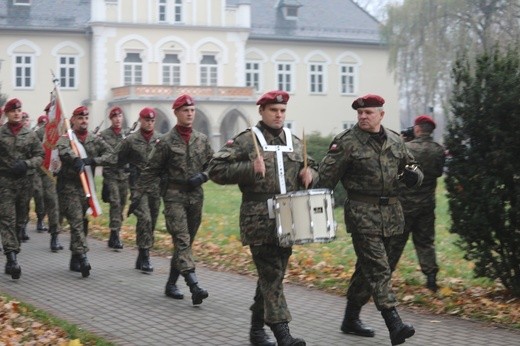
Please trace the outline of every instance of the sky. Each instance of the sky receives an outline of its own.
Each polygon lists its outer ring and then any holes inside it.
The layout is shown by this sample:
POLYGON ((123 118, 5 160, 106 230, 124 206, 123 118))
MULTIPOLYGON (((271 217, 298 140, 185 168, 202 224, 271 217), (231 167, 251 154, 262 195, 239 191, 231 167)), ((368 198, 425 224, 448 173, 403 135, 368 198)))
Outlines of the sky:
POLYGON ((379 21, 383 21, 385 18, 385 5, 390 4, 396 3, 398 4, 405 0, 354 0, 357 4, 363 8, 373 16, 379 20, 379 21))

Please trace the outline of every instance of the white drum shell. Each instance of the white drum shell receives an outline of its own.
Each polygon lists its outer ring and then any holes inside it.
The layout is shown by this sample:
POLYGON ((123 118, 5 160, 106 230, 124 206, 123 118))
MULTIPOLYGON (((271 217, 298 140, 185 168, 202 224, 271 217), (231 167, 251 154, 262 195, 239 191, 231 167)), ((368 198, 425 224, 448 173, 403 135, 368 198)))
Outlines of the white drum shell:
POLYGON ((335 239, 337 225, 334 219, 334 201, 332 196, 332 192, 328 189, 311 189, 309 190, 297 191, 285 194, 277 195, 274 200, 274 209, 277 226, 278 237, 280 246, 289 246, 315 242, 322 243, 329 242, 335 239))

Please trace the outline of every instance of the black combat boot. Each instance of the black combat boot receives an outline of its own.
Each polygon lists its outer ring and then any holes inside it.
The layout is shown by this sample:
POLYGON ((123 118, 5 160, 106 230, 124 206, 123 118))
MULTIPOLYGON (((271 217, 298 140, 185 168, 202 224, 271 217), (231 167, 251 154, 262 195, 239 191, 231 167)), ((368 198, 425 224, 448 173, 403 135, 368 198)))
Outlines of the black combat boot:
POLYGON ((186 282, 189 287, 192 294, 192 303, 193 305, 197 305, 201 304, 203 300, 207 298, 210 294, 205 290, 198 286, 198 281, 196 275, 194 271, 189 272, 181 274, 184 276, 186 282))
POLYGON ((251 327, 249 336, 250 338, 250 343, 254 346, 276 346, 276 342, 270 339, 266 332, 264 328, 264 321, 263 317, 257 312, 253 312, 251 322, 251 327))
POLYGON ((26 232, 26 226, 22 226, 24 227, 19 227, 17 233, 19 242, 25 242, 30 239, 26 232))
POLYGON ((82 277, 88 277, 90 274, 91 266, 86 255, 87 254, 81 254, 79 255, 78 255, 80 267, 80 272, 81 270, 82 277))
POLYGON ((431 274, 427 274, 426 287, 433 292, 435 292, 438 290, 438 286, 436 280, 436 273, 429 273, 431 274))
POLYGON ((50 246, 52 252, 56 252, 59 250, 63 250, 63 246, 60 243, 58 239, 58 234, 59 234, 56 227, 51 227, 49 231, 51 233, 50 246))
POLYGON ((350 334, 367 337, 374 337, 375 333, 373 329, 366 326, 362 322, 359 317, 360 315, 361 307, 355 306, 352 302, 347 301, 347 305, 345 311, 344 318, 341 326, 341 330, 343 333, 350 334))
POLYGON ((72 254, 71 257, 69 266, 69 270, 72 271, 77 272, 81 272, 80 255, 76 254, 72 254))
POLYGON ((43 223, 43 216, 39 215, 38 217, 37 215, 36 231, 40 233, 42 232, 46 232, 47 230, 43 223))
POLYGON ((305 346, 306 342, 300 338, 293 338, 290 333, 288 322, 283 322, 279 323, 273 324, 270 327, 274 334, 277 341, 277 346, 305 346))
POLYGON ((123 245, 119 237, 119 231, 115 230, 111 230, 110 235, 108 242, 108 247, 115 249, 123 249, 123 245))
MULTIPOLYGON (((143 272, 153 272, 154 269, 150 261, 149 253, 149 249, 145 249, 139 248, 139 253, 140 259, 139 264, 140 268, 137 269, 139 269, 143 272)), ((138 263, 136 263, 136 268, 138 265, 138 263)))
POLYGON ((389 331, 392 345, 399 345, 405 342, 405 339, 412 337, 415 333, 415 330, 413 326, 408 324, 403 323, 395 308, 389 309, 382 309, 381 313, 385 321, 387 327, 389 331))
POLYGON ((176 285, 176 283, 180 275, 180 273, 172 264, 170 267, 170 272, 168 280, 165 289, 165 295, 172 298, 177 299, 183 299, 184 297, 183 293, 182 293, 176 285))
POLYGON ((138 252, 138 257, 137 257, 135 265, 135 269, 141 270, 142 264, 142 252, 140 248, 138 252))
POLYGON ((12 279, 19 279, 21 275, 21 268, 17 261, 17 254, 14 252, 9 252, 11 253, 6 253, 7 263, 6 261, 5 269, 5 273, 11 275, 12 279))

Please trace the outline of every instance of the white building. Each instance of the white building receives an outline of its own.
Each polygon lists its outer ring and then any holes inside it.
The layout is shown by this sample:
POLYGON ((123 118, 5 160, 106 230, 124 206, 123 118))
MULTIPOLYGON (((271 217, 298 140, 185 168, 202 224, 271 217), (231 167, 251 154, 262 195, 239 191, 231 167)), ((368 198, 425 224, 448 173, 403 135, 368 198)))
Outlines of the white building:
POLYGON ((24 109, 35 120, 48 102, 53 85, 50 70, 54 71, 60 81, 65 110, 68 116, 79 105, 89 106, 91 116, 90 127, 94 128, 101 123, 112 106, 119 105, 124 110, 126 126, 130 126, 136 119, 141 108, 148 106, 156 108, 159 115, 157 130, 164 133, 176 123, 171 110, 172 101, 181 93, 190 93, 196 101, 198 115, 195 127, 210 136, 216 149, 234 134, 257 122, 259 118, 255 103, 260 94, 270 90, 283 89, 291 94, 287 114, 287 125, 293 128, 296 134, 318 132, 324 135, 335 134, 356 123, 356 114, 349 106, 355 98, 366 93, 378 93, 386 99, 384 125, 399 131, 398 90, 393 77, 387 70, 387 48, 381 40, 376 20, 350 0, 5 0, 0 3, 0 72, 1 92, 9 98, 16 97, 22 100, 24 109))

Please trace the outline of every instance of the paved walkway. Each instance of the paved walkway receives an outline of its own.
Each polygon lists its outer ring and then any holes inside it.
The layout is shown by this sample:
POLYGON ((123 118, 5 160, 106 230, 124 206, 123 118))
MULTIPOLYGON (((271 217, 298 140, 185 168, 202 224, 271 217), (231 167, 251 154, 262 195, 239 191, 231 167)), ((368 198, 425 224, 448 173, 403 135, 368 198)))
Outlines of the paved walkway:
MULTIPOLYGON (((89 258, 93 268, 89 278, 83 279, 80 274, 68 270, 70 253, 67 249, 55 254, 49 251, 49 235, 29 231, 30 240, 23 245, 19 260, 22 267, 22 278, 14 281, 7 275, 0 275, 0 290, 103 337, 119 345, 248 345, 248 334, 250 314, 248 308, 252 301, 256 282, 254 278, 230 273, 212 271, 199 266, 197 272, 201 286, 209 291, 210 297, 197 307, 193 307, 187 287, 182 285, 186 298, 182 300, 174 300, 165 296, 163 292, 169 269, 169 259, 153 257, 152 262, 156 270, 151 274, 143 274, 133 268, 137 254, 136 249, 126 248, 119 253, 109 249, 104 242, 90 240, 89 258)), ((345 304, 345 298, 293 285, 286 284, 287 299, 293 315, 293 321, 290 325, 292 334, 304 338, 308 345, 390 345, 387 330, 381 317, 372 304, 363 309, 362 317, 365 322, 376 329, 376 337, 366 338, 342 334, 339 330, 345 304)), ((400 313, 404 321, 412 323, 416 329, 416 335, 405 343, 410 346, 450 345, 493 346, 520 345, 520 333, 454 318, 414 313, 401 309, 400 313)), ((68 233, 61 236, 61 243, 68 249, 68 233)), ((5 260, 3 255, 0 264, 3 270, 5 260)))

